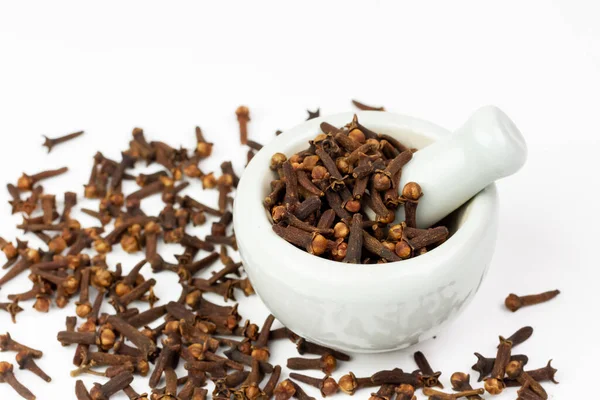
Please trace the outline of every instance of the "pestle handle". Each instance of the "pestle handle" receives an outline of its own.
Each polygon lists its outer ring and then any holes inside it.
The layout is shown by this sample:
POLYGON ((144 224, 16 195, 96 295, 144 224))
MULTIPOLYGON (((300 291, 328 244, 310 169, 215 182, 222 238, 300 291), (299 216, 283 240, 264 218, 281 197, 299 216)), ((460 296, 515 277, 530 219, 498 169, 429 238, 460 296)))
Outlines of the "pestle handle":
MULTIPOLYGON (((447 137, 434 143, 415 153, 412 160, 403 168, 400 189, 408 182, 418 182, 424 192, 417 208, 417 225, 421 228, 428 228, 455 210, 488 185, 499 179, 513 174, 523 166, 527 157, 526 143, 519 130, 506 114, 495 106, 486 106, 475 111, 463 126, 447 137)), ((398 210, 400 220, 404 220, 404 209, 398 210)))

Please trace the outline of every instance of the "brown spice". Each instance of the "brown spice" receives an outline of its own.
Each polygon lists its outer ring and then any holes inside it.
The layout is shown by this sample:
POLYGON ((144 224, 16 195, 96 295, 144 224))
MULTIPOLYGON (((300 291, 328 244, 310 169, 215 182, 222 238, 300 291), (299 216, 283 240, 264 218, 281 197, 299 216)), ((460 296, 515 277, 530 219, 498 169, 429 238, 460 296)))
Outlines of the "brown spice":
POLYGON ((240 106, 236 109, 236 113, 239 125, 240 133, 240 144, 246 144, 248 139, 248 134, 247 125, 250 120, 250 113, 248 107, 244 106, 240 106))
POLYGON ((502 392, 504 388, 503 379, 506 367, 510 361, 512 342, 501 337, 500 338, 500 343, 495 361, 491 373, 491 377, 485 380, 485 390, 489 393, 494 395, 502 392))
POLYGON ((352 100, 352 102, 354 105, 355 106, 361 110, 372 111, 385 111, 384 107, 376 107, 367 105, 356 100, 352 100))
POLYGON ((505 301, 505 305, 510 311, 514 312, 522 307, 542 303, 550 300, 557 296, 560 292, 558 289, 538 294, 524 296, 520 296, 513 294, 509 294, 505 301))
POLYGON ((295 373, 290 373, 290 378, 317 388, 319 389, 323 397, 331 396, 338 392, 339 387, 336 381, 328 375, 326 375, 322 378, 316 378, 301 374, 295 373))
POLYGON ((14 375, 13 370, 13 365, 7 362, 0 362, 0 383, 7 383, 22 397, 28 400, 34 400, 36 397, 29 389, 24 386, 18 381, 14 375))

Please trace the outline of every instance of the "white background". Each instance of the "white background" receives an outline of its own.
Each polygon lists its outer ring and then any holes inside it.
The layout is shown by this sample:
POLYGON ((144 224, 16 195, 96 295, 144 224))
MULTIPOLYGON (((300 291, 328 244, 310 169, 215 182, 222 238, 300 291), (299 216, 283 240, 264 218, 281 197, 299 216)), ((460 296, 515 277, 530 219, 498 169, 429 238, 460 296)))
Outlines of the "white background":
MULTIPOLYGON (((222 159, 232 159, 240 172, 247 152, 239 147, 234 109, 246 103, 252 112, 250 137, 266 144, 277 130, 294 126, 306 117, 305 109, 321 107, 323 115, 350 110, 350 98, 385 106, 390 111, 421 117, 454 130, 473 110, 484 104, 497 104, 513 118, 529 144, 529 161, 519 174, 500 182, 501 219, 496 253, 488 277, 468 309, 438 338, 419 345, 436 369, 442 370, 445 385, 452 371, 469 371, 475 350, 492 357, 499 334, 508 335, 525 324, 535 327, 534 337, 517 349, 530 355, 530 368, 542 367, 552 357, 560 385, 545 384, 551 399, 581 398, 589 389, 582 384, 595 379, 599 351, 597 330, 599 268, 597 256, 598 234, 600 47, 598 12, 593 1, 494 1, 397 2, 305 1, 294 5, 284 2, 87 2, 2 2, 0 8, 0 160, 2 182, 15 182, 21 173, 69 165, 71 172, 45 186, 56 193, 75 188, 81 193, 96 149, 115 159, 126 146, 133 126, 143 127, 149 138, 192 147, 194 125, 201 125, 207 137, 215 143, 215 161, 202 164, 202 170, 214 170, 222 159), (508 292, 525 294, 559 288, 563 294, 550 303, 509 314, 501 305, 508 292), (55 136, 83 128, 86 136, 47 155, 41 146, 43 134, 55 136)), ((31 303, 23 303, 28 312, 20 314, 18 324, 13 326, 5 313, 0 314, 0 330, 47 352, 39 363, 55 380, 48 385, 25 371, 17 374, 42 399, 73 398, 74 380, 69 377, 73 348, 62 348, 54 339, 73 307, 43 315, 30 310, 31 303)), ((358 376, 393 367, 414 370, 411 350, 375 356, 359 356, 339 368, 336 378, 351 369, 358 376)), ((20 217, 10 217, 4 189, 0 193, 2 236, 13 239, 20 217)), ((242 299, 241 313, 260 325, 267 312, 257 298, 242 299)), ((174 277, 164 274, 156 291, 165 302, 178 296, 174 277)), ((296 352, 288 343, 278 343, 273 350, 273 362, 282 363, 296 352)), ((1 289, 0 299, 30 286, 23 277, 1 289)), ((110 262, 123 261, 126 270, 140 258, 114 255, 110 262)), ((190 193, 216 203, 215 193, 202 193, 196 184, 190 193)), ((0 384, 0 399, 15 398, 7 386, 0 384)), ((516 398, 515 390, 508 390, 497 399, 516 398)), ((133 386, 144 391, 146 381, 138 378, 133 386)), ((0 360, 13 360, 14 354, 1 353, 0 360)), ((365 399, 369 390, 355 395, 365 399)))

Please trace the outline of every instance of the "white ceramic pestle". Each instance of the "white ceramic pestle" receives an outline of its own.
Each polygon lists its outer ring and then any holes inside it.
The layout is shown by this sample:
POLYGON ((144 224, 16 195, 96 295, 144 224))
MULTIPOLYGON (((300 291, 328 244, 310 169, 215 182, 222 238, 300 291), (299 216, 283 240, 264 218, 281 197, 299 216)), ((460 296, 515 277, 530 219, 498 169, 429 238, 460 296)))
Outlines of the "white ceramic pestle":
MULTIPOLYGON (((515 173, 524 165, 527 157, 527 147, 524 139, 515 125, 505 113, 495 106, 486 106, 475 111, 463 126, 450 135, 416 152, 410 162, 403 168, 400 189, 408 182, 416 182, 421 186, 423 193, 417 208, 417 225, 421 228, 428 228, 455 210, 487 186, 497 180, 515 173)), ((399 208, 397 220, 404 220, 404 209, 399 208)))

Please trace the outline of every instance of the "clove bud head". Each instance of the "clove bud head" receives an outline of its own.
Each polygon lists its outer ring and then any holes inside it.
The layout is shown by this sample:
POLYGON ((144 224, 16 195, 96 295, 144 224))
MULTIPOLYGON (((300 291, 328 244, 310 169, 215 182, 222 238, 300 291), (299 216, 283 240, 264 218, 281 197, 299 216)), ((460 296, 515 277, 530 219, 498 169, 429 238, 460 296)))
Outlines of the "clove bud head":
POLYGON ((319 255, 324 254, 328 247, 328 240, 323 236, 319 234, 316 234, 311 243, 309 249, 309 253, 316 255, 319 255))
POLYGON ((270 357, 270 353, 268 348, 253 348, 251 354, 252 358, 261 361, 268 361, 269 357, 270 357))
POLYGON ((295 395, 296 391, 294 384, 288 379, 286 379, 278 384, 274 390, 275 400, 286 400, 290 398, 295 395))
POLYGON ((403 197, 409 200, 416 201, 422 196, 422 190, 419 184, 415 182, 409 182, 403 187, 402 194, 403 197))
POLYGON ((523 370, 523 365, 521 361, 514 360, 509 362, 505 369, 505 372, 508 378, 512 379, 516 379, 517 378, 522 374, 523 370))
POLYGON ((408 243, 404 240, 401 240, 396 243, 395 248, 395 252, 397 256, 403 259, 406 259, 411 257, 412 249, 408 243))
POLYGON ((402 398, 412 399, 414 395, 414 390, 415 390, 413 386, 409 384, 400 384, 395 390, 395 391, 399 397, 400 395, 405 396, 402 398))
POLYGON ((322 395, 325 397, 333 395, 338 392, 339 388, 338 383, 332 377, 328 376, 322 381, 320 389, 322 395))
POLYGON ((489 378, 484 381, 484 387, 487 392, 493 395, 497 395, 503 392, 504 386, 503 382, 501 380, 493 378, 489 378))
POLYGON ((7 362, 2 361, 4 362, 0 362, 0 382, 4 382, 4 376, 13 372, 13 365, 7 362))
POLYGON ((358 384, 355 375, 351 372, 349 372, 349 373, 341 377, 338 382, 339 388, 341 390, 345 393, 349 395, 353 395, 357 388, 358 384))
POLYGON ((470 376, 467 374, 463 372, 456 372, 451 375, 450 381, 452 386, 454 390, 462 390, 461 388, 465 386, 465 384, 470 384, 470 376))
POLYGON ((92 310, 92 306, 88 303, 80 303, 82 304, 77 304, 76 309, 76 314, 81 318, 85 318, 90 314, 92 310))
POLYGON ((522 303, 520 297, 516 295, 511 293, 512 294, 509 294, 505 300, 505 305, 510 311, 514 312, 518 310, 518 309, 522 307, 522 303))

